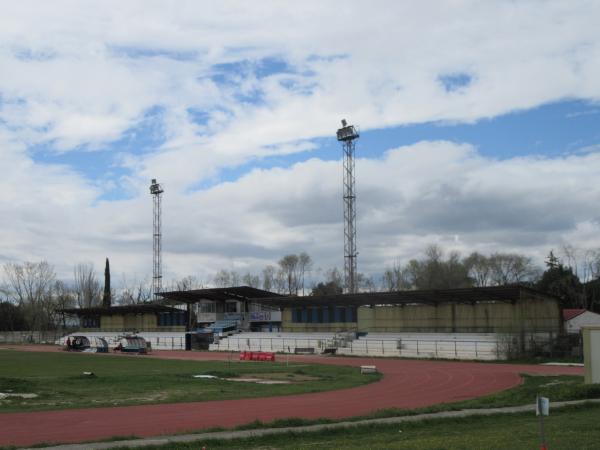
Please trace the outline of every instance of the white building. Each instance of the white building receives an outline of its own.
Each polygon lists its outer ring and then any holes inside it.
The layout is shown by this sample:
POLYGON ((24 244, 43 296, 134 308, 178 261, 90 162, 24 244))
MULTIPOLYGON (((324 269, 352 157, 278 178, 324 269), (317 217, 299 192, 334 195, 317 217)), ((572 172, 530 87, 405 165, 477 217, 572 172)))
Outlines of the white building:
POLYGON ((600 325, 600 314, 595 313, 585 309, 563 309, 563 316, 565 331, 570 334, 576 334, 580 333, 581 327, 585 325, 600 325))

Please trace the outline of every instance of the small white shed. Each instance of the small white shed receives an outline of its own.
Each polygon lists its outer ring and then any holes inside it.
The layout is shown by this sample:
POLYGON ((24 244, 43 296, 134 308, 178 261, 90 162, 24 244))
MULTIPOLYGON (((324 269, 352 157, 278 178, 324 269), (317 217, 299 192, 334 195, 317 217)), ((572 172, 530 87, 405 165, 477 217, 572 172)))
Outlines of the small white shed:
POLYGON ((579 334, 582 326, 595 325, 600 326, 600 314, 584 309, 563 309, 563 315, 565 331, 570 334, 579 334))

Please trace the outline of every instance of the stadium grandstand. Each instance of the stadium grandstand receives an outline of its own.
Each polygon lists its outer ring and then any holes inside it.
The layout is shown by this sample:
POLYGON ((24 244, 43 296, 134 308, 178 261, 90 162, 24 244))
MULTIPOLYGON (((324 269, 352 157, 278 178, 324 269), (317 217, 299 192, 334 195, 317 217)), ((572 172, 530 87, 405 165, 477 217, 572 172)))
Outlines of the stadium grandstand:
POLYGON ((205 349, 217 351, 236 351, 257 350, 290 353, 331 353, 357 355, 474 359, 503 359, 516 348, 521 350, 547 342, 563 332, 562 315, 558 298, 527 287, 517 286, 347 294, 318 296, 282 296, 271 292, 244 286, 236 287, 163 292, 160 303, 124 306, 63 310, 66 314, 76 314, 80 320, 81 330, 87 334, 114 340, 124 333, 137 333, 159 349, 205 349))

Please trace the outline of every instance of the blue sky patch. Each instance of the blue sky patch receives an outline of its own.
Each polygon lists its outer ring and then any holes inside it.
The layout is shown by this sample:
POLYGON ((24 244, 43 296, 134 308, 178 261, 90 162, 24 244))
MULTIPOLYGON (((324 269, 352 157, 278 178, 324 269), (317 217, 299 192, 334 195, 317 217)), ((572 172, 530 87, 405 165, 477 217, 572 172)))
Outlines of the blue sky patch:
POLYGON ((27 48, 17 48, 12 50, 14 55, 18 60, 25 61, 48 61, 56 58, 57 54, 55 51, 49 49, 41 50, 35 50, 27 48))
POLYGON ((154 107, 149 110, 138 124, 126 131, 121 139, 108 143, 97 149, 91 150, 83 148, 67 152, 57 152, 52 142, 30 147, 30 155, 36 163, 65 165, 94 183, 106 186, 106 192, 97 200, 120 200, 129 198, 130 193, 124 191, 119 185, 120 178, 130 174, 130 170, 120 164, 121 159, 124 154, 140 155, 154 151, 165 142, 163 123, 164 108, 160 107, 154 107))
POLYGON ((212 67, 212 72, 211 79, 218 84, 224 84, 237 83, 247 76, 251 74, 259 79, 267 77, 271 75, 285 73, 294 73, 293 68, 283 59, 275 57, 268 57, 255 61, 247 60, 243 60, 227 63, 217 64, 212 67))
POLYGON ((600 143, 600 114, 586 112, 597 110, 599 106, 583 101, 572 100, 547 104, 529 110, 519 111, 467 124, 455 123, 434 122, 373 130, 362 131, 357 146, 357 156, 378 157, 388 149, 412 144, 425 140, 446 140, 459 143, 469 143, 475 145, 483 156, 501 159, 530 155, 557 156, 577 152, 579 149, 600 143))
POLYGON ((162 57, 179 61, 187 61, 196 59, 201 55, 196 51, 177 51, 162 49, 147 49, 135 47, 123 46, 107 46, 108 50, 115 55, 134 59, 139 58, 145 58, 162 57))
POLYGON ((439 82, 443 85, 444 89, 448 92, 453 92, 468 86, 472 81, 472 76, 466 73, 453 73, 449 74, 445 74, 438 77, 439 82))
MULTIPOLYGON (((356 157, 361 158, 380 158, 390 149, 414 144, 421 141, 445 140, 457 143, 468 143, 474 145, 483 156, 498 159, 506 159, 531 155, 554 157, 573 153, 583 149, 593 149, 595 145, 600 144, 600 113, 596 105, 581 101, 566 101, 544 105, 530 110, 516 112, 468 124, 436 122, 362 131, 356 145, 356 157)), ((286 155, 275 155, 253 160, 239 166, 221 169, 217 175, 194 186, 190 191, 207 189, 223 182, 234 181, 254 169, 270 169, 276 167, 286 168, 310 158, 318 158, 325 161, 339 160, 341 156, 341 148, 335 137, 336 130, 332 128, 332 136, 312 139, 317 148, 286 155)))
MULTIPOLYGON (((484 157, 503 159, 531 155, 553 157, 597 149, 600 142, 600 107, 586 101, 570 100, 553 103, 468 124, 435 122, 361 131, 361 138, 357 141, 356 154, 358 158, 381 158, 389 149, 410 145, 427 140, 443 140, 474 145, 484 157)), ((120 140, 106 145, 103 151, 87 151, 83 150, 57 154, 50 144, 33 148, 32 155, 37 162, 62 164, 67 165, 93 182, 111 179, 118 183, 115 188, 107 191, 103 199, 124 199, 127 194, 119 191, 118 179, 130 172, 119 166, 119 158, 124 154, 139 155, 154 151, 164 143, 163 108, 157 107, 149 111, 137 125, 126 132, 120 140)), ((341 156, 340 146, 335 137, 335 124, 330 136, 311 139, 316 148, 285 155, 276 155, 250 160, 240 165, 223 168, 212 178, 200 181, 191 187, 188 192, 206 189, 223 182, 234 181, 255 169, 285 168, 314 157, 326 161, 339 160, 341 156)), ((196 123, 204 125, 210 116, 207 112, 192 109, 187 111, 196 123)))

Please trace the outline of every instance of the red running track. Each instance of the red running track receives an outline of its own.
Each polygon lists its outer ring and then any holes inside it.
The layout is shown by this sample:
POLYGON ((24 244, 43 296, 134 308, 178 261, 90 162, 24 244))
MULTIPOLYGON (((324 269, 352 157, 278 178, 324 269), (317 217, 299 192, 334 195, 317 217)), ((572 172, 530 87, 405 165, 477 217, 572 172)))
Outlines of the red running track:
MULTIPOLYGON (((468 399, 496 392, 516 386, 521 382, 520 373, 543 374, 566 374, 581 375, 584 371, 579 367, 567 367, 410 360, 397 360, 309 356, 292 356, 289 360, 356 366, 375 363, 384 376, 380 382, 354 388, 320 393, 264 398, 105 408, 73 409, 69 410, 0 414, 0 445, 32 445, 40 443, 71 443, 104 439, 109 437, 135 435, 144 437, 193 431, 214 427, 232 427, 257 420, 266 421, 297 416, 305 419, 327 418, 338 419, 367 414, 383 408, 413 408, 468 399)), ((221 360, 229 358, 227 354, 168 351, 157 351, 152 357, 168 359, 221 360)), ((23 349, 40 351, 40 347, 31 346, 23 349)))

